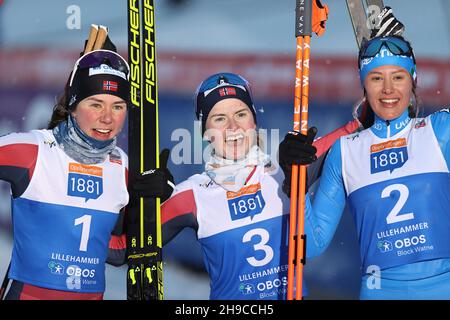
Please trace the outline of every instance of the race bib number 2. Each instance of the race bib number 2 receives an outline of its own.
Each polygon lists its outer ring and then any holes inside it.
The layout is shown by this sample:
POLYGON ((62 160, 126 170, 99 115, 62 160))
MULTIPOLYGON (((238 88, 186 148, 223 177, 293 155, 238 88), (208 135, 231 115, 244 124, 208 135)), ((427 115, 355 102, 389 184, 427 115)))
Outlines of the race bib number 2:
POLYGON ((236 220, 244 218, 249 217, 253 218, 255 215, 260 214, 265 206, 265 202, 261 192, 261 187, 259 183, 257 184, 248 186, 243 188, 237 192, 227 192, 227 197, 230 214, 232 220, 236 220))
POLYGON ((394 169, 402 167, 408 159, 408 156, 405 138, 399 138, 401 139, 393 140, 371 146, 371 174, 389 170, 391 173, 394 169))
POLYGON ((69 163, 68 188, 68 195, 71 196, 84 198, 86 202, 90 199, 97 199, 103 192, 103 172, 101 167, 91 166, 74 163, 69 163))

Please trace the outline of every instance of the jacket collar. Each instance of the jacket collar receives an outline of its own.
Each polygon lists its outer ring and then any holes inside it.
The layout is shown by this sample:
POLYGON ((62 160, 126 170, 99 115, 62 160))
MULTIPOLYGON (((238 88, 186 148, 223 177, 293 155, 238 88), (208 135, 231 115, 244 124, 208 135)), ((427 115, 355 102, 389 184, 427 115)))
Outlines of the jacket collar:
POLYGON ((398 118, 390 120, 385 120, 375 115, 374 123, 370 129, 374 134, 380 138, 390 138, 406 128, 411 119, 409 115, 408 107, 398 118))

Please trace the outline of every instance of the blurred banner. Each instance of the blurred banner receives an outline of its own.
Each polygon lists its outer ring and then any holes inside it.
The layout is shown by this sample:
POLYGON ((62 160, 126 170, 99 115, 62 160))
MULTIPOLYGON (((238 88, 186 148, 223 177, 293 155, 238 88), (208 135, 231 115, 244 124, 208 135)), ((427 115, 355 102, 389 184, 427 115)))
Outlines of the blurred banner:
MULTIPOLYGON (((195 84, 199 83, 208 75, 216 72, 223 71, 242 73, 253 85, 254 94, 262 99, 268 98, 275 99, 285 99, 292 96, 293 86, 295 57, 290 55, 272 54, 253 55, 249 54, 210 54, 200 53, 158 52, 158 77, 160 90, 176 94, 191 95, 195 89, 195 84)), ((0 49, 0 87, 5 88, 17 88, 18 83, 22 88, 52 90, 59 92, 66 80, 65 75, 69 74, 73 62, 78 57, 79 52, 40 48, 29 48, 25 49, 0 49)), ((319 101, 338 101, 351 102, 357 100, 362 94, 357 70, 355 57, 335 56, 314 56, 311 62, 312 73, 310 94, 312 99, 319 101)), ((419 93, 425 106, 435 109, 446 106, 450 98, 450 61, 445 59, 420 58, 418 62, 418 83, 419 93)), ((126 50, 122 48, 119 52, 126 56, 126 50)))

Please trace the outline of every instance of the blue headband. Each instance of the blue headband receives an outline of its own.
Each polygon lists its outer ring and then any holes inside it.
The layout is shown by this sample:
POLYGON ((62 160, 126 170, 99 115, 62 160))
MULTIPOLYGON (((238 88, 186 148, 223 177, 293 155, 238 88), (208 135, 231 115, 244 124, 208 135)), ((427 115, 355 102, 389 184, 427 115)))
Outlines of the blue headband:
POLYGON ((412 57, 405 56, 401 55, 396 55, 391 52, 386 46, 382 46, 379 52, 372 58, 365 58, 361 60, 360 65, 360 79, 362 87, 364 87, 364 81, 369 72, 375 68, 387 65, 393 65, 398 66, 405 69, 411 76, 414 82, 416 81, 417 77, 416 70, 416 66, 412 57))

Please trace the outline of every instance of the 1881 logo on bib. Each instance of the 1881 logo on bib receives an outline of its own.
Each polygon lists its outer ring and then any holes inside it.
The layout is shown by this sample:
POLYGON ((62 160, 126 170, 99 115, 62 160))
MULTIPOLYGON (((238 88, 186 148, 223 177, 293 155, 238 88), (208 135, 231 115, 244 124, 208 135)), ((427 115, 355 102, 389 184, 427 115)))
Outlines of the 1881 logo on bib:
POLYGON ((103 169, 99 167, 86 165, 75 163, 69 163, 68 188, 68 195, 72 196, 85 198, 85 202, 91 199, 97 199, 103 192, 103 169))
POLYGON ((389 170, 391 173, 394 169, 402 167, 407 160, 408 160, 408 156, 405 137, 400 139, 387 141, 379 144, 371 145, 371 174, 389 170))
POLYGON ((265 202, 261 192, 261 187, 260 183, 252 185, 243 188, 237 192, 228 191, 227 194, 228 203, 230 214, 232 220, 236 220, 248 217, 250 216, 252 219, 255 215, 260 214, 265 206, 265 202))

